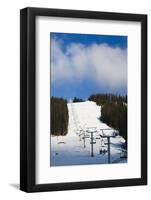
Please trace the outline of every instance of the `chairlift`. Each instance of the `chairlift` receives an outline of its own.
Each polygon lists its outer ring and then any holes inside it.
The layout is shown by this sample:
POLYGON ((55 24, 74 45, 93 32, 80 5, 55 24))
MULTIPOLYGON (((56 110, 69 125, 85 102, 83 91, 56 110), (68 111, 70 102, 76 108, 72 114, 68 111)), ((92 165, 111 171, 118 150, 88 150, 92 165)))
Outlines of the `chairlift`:
POLYGON ((96 144, 96 140, 94 138, 93 141, 90 142, 90 144, 96 144))
POLYGON ((96 139, 97 140, 101 139, 100 136, 97 136, 96 139))
POLYGON ((100 154, 104 154, 107 153, 107 149, 105 148, 100 148, 99 152, 100 154))
POLYGON ((92 141, 94 142, 90 142, 90 144, 96 144, 96 141, 92 141))
POLYGON ((101 141, 101 146, 105 146, 104 147, 108 144, 105 139, 102 138, 101 141))

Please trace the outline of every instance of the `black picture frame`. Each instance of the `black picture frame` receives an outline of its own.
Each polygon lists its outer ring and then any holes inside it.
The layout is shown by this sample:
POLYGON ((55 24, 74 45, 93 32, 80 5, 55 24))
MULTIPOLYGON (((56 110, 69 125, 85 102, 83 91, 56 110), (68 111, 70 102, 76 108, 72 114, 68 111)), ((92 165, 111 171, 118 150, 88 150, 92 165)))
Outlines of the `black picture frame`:
POLYGON ((127 186, 140 185, 147 185, 147 15, 139 14, 131 14, 119 13, 103 12, 85 11, 57 9, 39 8, 35 8, 29 7, 21 10, 20 13, 20 190, 27 192, 38 192, 49 191, 81 189, 115 187, 127 186), (75 18, 92 19, 115 20, 137 22, 141 22, 141 156, 141 178, 124 179, 116 180, 107 180, 80 182, 61 183, 43 184, 36 184, 35 180, 36 178, 36 169, 35 156, 36 152, 35 148, 36 144, 35 139, 36 135, 35 122, 35 115, 36 107, 35 109, 36 96, 35 92, 36 84, 36 78, 35 71, 36 73, 35 56, 35 29, 35 20, 37 16, 49 16, 56 17, 75 18))

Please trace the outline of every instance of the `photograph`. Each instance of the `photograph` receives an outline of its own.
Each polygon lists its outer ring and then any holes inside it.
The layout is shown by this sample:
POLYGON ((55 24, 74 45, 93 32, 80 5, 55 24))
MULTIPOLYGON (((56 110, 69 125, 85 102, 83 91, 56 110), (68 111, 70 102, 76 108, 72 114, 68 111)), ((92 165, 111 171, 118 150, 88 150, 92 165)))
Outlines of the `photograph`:
POLYGON ((147 164, 147 85, 147 15, 143 14, 110 12, 83 10, 27 7, 20 10, 20 190, 27 192, 38 192, 103 188, 148 185, 147 164))
POLYGON ((50 32, 50 120, 50 167, 61 166, 83 165, 98 164, 123 164, 127 163, 128 157, 128 149, 127 116, 128 105, 127 98, 127 35, 105 35, 65 33, 50 32))

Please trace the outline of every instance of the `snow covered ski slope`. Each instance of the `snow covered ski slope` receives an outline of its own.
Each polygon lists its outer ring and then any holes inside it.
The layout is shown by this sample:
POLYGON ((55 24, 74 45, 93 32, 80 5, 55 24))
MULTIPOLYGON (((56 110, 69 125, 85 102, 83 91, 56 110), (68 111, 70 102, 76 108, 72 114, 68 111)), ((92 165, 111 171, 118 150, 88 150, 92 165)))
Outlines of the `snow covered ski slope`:
POLYGON ((104 123, 99 120, 100 114, 100 106, 97 106, 95 102, 87 101, 86 102, 74 103, 68 103, 69 121, 68 132, 66 136, 51 136, 51 141, 50 166, 63 166, 72 165, 95 164, 119 163, 126 163, 128 158, 126 158, 124 149, 122 149, 122 144, 126 141, 122 137, 118 135, 118 132, 112 129, 104 123), (110 138, 110 145, 108 145, 108 138, 110 138), (124 152, 124 157, 123 155, 124 152))

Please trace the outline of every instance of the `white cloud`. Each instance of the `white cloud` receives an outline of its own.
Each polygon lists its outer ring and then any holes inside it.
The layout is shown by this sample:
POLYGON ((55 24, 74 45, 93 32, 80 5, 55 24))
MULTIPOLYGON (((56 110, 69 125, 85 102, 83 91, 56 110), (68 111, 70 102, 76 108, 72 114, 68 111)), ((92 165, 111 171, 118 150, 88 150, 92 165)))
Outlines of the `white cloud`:
POLYGON ((66 51, 63 50, 63 46, 61 41, 53 39, 51 46, 51 65, 52 81, 56 84, 68 83, 69 84, 73 83, 78 84, 84 79, 90 80, 99 86, 106 87, 115 90, 119 88, 126 87, 127 81, 127 54, 126 50, 118 47, 111 47, 106 44, 93 44, 89 46, 85 46, 81 44, 73 43, 67 47, 66 51))

